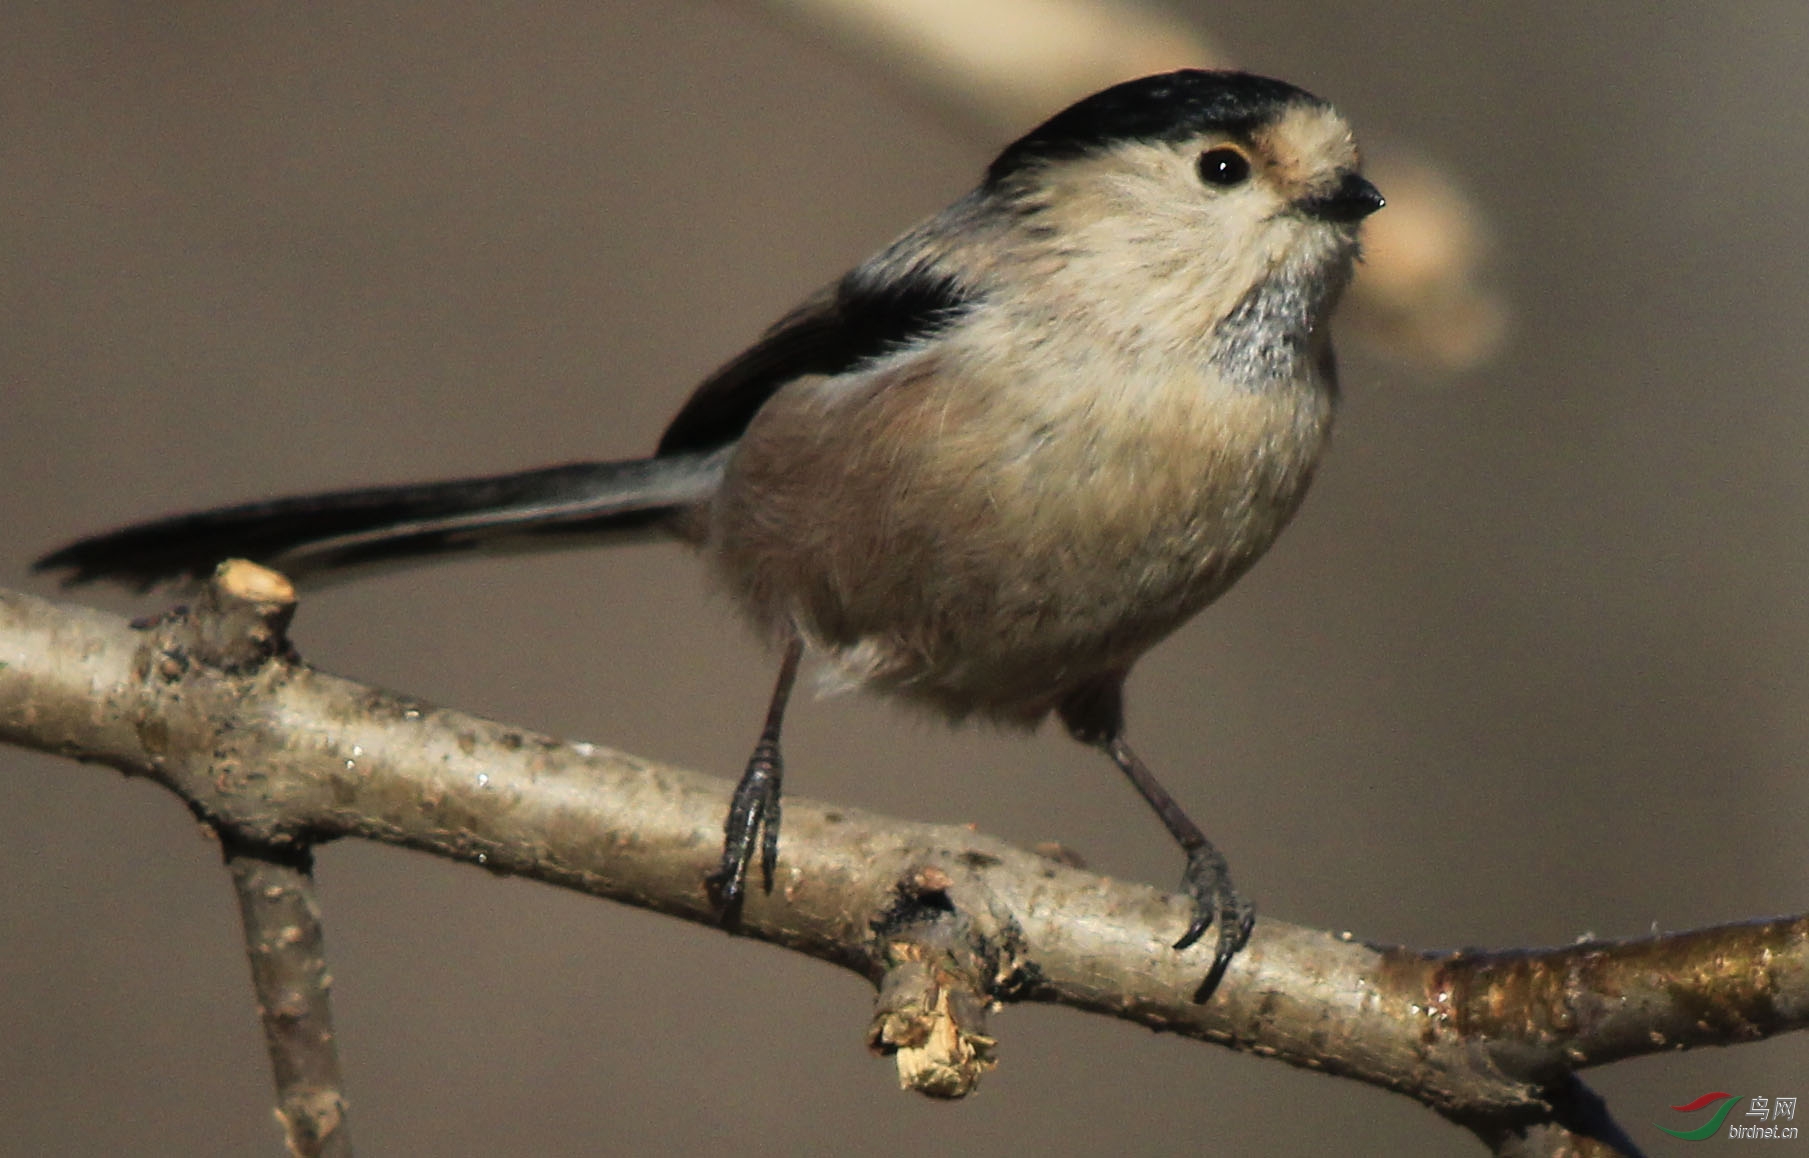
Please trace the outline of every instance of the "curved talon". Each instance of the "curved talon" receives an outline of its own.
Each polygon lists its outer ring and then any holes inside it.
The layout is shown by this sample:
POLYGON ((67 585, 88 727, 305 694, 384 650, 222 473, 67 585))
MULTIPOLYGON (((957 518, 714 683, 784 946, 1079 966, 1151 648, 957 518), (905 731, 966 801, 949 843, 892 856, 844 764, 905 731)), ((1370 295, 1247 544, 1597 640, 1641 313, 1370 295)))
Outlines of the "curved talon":
POLYGON ((1235 954, 1247 943, 1254 926, 1254 906, 1240 897, 1232 886, 1224 858, 1208 843, 1190 850, 1182 886, 1194 902, 1194 917, 1187 930, 1173 948, 1183 950, 1198 942, 1215 921, 1219 927, 1212 966, 1192 999, 1203 1004, 1217 987, 1235 954))
POLYGON ((1253 926, 1254 914, 1252 909, 1246 907, 1238 922, 1225 921, 1221 923, 1221 929, 1213 964, 1192 997, 1194 1004, 1204 1004, 1215 991, 1227 970, 1233 956, 1247 940, 1253 926))
POLYGON ((720 927, 732 928, 739 914, 742 897, 741 883, 726 865, 714 872, 707 874, 704 879, 706 893, 717 912, 717 921, 720 927))
POLYGON ((1214 921, 1215 913, 1200 909, 1196 904, 1196 912, 1192 922, 1183 936, 1171 946, 1176 951, 1185 950, 1198 942, 1214 921))

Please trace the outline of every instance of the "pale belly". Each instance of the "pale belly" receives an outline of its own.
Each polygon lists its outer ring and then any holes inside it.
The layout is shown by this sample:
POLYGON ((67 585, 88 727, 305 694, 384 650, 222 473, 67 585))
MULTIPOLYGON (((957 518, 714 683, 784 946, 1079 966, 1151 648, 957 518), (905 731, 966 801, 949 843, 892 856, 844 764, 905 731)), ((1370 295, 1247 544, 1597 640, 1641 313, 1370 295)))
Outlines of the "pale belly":
MULTIPOLYGON (((830 661, 835 681, 901 696, 957 718, 972 715, 1034 725, 1074 688, 1129 667, 1137 657, 1224 591, 1268 547, 1300 502, 1324 439, 1332 408, 1326 391, 1298 386, 1285 391, 1175 391, 1168 406, 1125 406, 1106 423, 1094 412, 1033 397, 1015 413, 1002 414, 1000 397, 914 395, 909 382, 837 411, 756 420, 728 468, 706 547, 728 587, 759 626, 776 637, 798 632, 830 661)), ((768 409, 810 403, 778 398, 768 409)))

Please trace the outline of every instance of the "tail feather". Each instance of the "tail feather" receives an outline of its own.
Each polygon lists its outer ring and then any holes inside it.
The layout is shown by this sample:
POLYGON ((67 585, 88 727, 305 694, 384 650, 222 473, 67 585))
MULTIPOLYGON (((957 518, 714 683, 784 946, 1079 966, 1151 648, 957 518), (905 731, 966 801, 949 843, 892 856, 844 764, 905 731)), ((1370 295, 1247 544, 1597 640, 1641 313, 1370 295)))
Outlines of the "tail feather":
POLYGON ((720 452, 605 463, 580 463, 475 479, 350 490, 256 502, 136 524, 69 544, 35 562, 35 571, 64 571, 66 586, 111 579, 144 590, 170 579, 205 576, 225 558, 242 557, 279 567, 293 577, 493 545, 507 538, 525 550, 556 546, 572 538, 646 528, 682 508, 708 499, 720 477, 720 452))

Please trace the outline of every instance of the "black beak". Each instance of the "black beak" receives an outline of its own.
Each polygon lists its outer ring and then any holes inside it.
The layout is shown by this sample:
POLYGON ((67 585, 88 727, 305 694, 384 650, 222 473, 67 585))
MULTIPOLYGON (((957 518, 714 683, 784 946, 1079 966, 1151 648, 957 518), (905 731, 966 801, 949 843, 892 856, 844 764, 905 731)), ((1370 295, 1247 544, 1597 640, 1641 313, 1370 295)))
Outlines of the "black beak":
POLYGON ((1367 180, 1354 172, 1347 173, 1336 187, 1328 192, 1302 200, 1298 205, 1307 215, 1326 222, 1346 224, 1358 222, 1386 205, 1383 195, 1367 180))

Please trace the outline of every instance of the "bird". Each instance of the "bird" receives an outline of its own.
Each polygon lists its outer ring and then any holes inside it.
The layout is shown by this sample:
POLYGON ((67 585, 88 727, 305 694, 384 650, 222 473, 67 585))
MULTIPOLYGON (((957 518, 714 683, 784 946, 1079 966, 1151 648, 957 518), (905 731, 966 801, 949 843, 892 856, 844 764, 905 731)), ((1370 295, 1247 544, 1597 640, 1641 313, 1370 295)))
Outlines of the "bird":
POLYGON ((767 716, 727 812, 720 861, 702 884, 725 925, 737 921, 756 854, 767 893, 780 855, 783 718, 806 651, 822 662, 826 687, 874 691, 945 717, 1031 729, 1054 716, 1077 741, 1103 752, 1144 798, 1183 852, 1191 920, 1173 948, 1185 951, 1218 925, 1213 959, 1194 997, 1207 1000, 1254 929, 1254 907, 1234 889, 1226 860, 1126 740, 1123 682, 1138 658, 1228 589, 1264 553, 1300 506, 1326 443, 1339 391, 1329 320, 1360 256, 1360 224, 1385 201, 1364 175, 1349 123, 1327 102, 1286 82, 1238 71, 1187 69, 1122 82, 1076 102, 1006 146, 972 190, 806 300, 696 387, 646 459, 568 464, 484 478, 373 487, 254 502, 158 519, 76 541, 37 560, 72 585, 106 578, 142 588, 205 575, 230 556, 266 563, 302 581, 474 550, 524 550, 667 535, 688 543, 780 661, 767 716))

